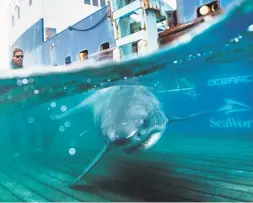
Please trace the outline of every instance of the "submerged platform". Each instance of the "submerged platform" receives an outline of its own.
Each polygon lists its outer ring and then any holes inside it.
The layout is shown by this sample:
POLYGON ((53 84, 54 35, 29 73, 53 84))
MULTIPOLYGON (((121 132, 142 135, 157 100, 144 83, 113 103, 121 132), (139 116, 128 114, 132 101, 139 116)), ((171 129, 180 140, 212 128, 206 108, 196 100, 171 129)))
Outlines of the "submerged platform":
POLYGON ((73 156, 60 156, 51 152, 42 152, 32 153, 18 157, 5 159, 0 165, 0 201, 36 201, 40 202, 51 201, 63 201, 67 202, 80 201, 118 201, 206 201, 210 202, 217 201, 226 201, 230 202, 235 201, 253 201, 253 147, 252 140, 230 139, 215 139, 194 137, 188 138, 176 137, 160 144, 154 150, 133 156, 121 156, 118 152, 114 151, 108 154, 86 178, 80 184, 76 189, 71 189, 67 187, 74 179, 92 159, 95 152, 89 152, 80 159, 73 156))

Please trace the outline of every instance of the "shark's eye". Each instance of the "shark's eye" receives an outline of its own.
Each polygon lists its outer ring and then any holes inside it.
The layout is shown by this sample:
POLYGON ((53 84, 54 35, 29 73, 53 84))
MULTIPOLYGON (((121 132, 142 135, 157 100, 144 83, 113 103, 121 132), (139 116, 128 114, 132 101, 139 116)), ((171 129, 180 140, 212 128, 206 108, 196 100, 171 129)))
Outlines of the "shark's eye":
POLYGON ((149 119, 144 119, 142 123, 142 127, 144 128, 148 128, 149 126, 149 119))

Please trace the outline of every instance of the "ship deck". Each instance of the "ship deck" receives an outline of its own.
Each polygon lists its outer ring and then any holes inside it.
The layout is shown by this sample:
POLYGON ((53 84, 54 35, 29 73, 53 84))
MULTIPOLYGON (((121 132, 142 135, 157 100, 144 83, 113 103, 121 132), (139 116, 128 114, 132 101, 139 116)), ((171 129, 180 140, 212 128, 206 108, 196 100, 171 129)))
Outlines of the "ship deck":
POLYGON ((160 147, 165 149, 158 151, 155 150, 134 156, 123 156, 113 151, 108 154, 75 189, 68 188, 68 184, 72 182, 74 179, 91 160, 92 156, 84 156, 83 160, 77 159, 73 156, 60 156, 51 152, 39 152, 10 159, 6 157, 5 161, 0 164, 0 201, 36 201, 40 202, 51 201, 64 202, 85 201, 101 202, 108 201, 191 201, 253 201, 253 147, 252 140, 218 140, 194 138, 184 139, 178 138, 170 141, 170 143, 160 147))

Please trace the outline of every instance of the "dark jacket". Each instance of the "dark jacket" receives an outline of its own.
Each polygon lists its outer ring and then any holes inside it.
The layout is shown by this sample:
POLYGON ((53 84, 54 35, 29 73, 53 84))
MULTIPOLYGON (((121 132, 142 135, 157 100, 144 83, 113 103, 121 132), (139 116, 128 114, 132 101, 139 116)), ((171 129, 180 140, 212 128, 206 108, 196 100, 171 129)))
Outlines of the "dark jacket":
POLYGON ((20 69, 24 67, 22 66, 17 66, 13 61, 12 59, 10 62, 10 68, 13 69, 20 69))

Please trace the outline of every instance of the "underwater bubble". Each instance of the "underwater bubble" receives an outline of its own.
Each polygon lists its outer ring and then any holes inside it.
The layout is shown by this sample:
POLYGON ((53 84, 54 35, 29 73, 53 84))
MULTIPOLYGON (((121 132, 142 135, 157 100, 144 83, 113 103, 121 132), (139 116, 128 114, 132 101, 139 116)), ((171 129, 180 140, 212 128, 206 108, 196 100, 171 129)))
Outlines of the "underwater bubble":
POLYGON ((37 90, 34 90, 34 94, 39 94, 39 90, 35 89, 37 90))
POLYGON ((69 150, 69 154, 72 155, 76 154, 76 149, 74 148, 70 148, 69 150))
POLYGON ((64 132, 65 131, 65 127, 63 126, 59 126, 59 130, 60 132, 64 132))
POLYGON ((71 126, 71 123, 68 121, 67 120, 64 124, 66 128, 67 126, 67 128, 71 126))
POLYGON ((64 87, 64 90, 68 89, 66 88, 68 87, 64 87))
POLYGON ((34 122, 34 118, 33 117, 29 117, 28 119, 28 123, 31 124, 34 122))
POLYGON ((62 107, 61 105, 61 111, 64 112, 67 110, 67 106, 63 105, 62 107))
POLYGON ((29 83, 33 83, 34 81, 34 79, 33 78, 29 78, 28 81, 29 83))
POLYGON ((237 38, 241 39, 243 37, 241 35, 237 38))
POLYGON ((109 82, 112 80, 108 79, 108 83, 109 82))
POLYGON ((127 78, 128 77, 124 77, 125 81, 127 78))
POLYGON ((57 107, 56 106, 56 102, 53 102, 49 105, 53 108, 57 107))
POLYGON ((22 83, 24 84, 28 84, 28 79, 24 78, 26 79, 22 79, 22 83))
POLYGON ((179 62, 177 61, 172 62, 175 64, 179 62))
POLYGON ((235 42, 239 42, 239 39, 237 38, 234 39, 235 42))
POLYGON ((249 26, 248 29, 249 32, 253 32, 253 24, 249 26))
POLYGON ((18 80, 17 83, 18 86, 21 86, 23 84, 21 80, 18 80))

